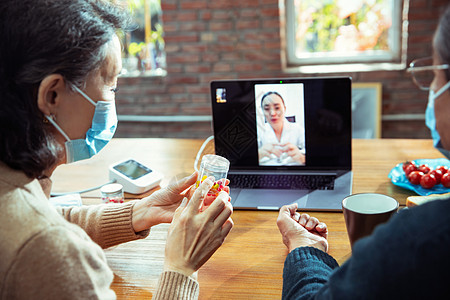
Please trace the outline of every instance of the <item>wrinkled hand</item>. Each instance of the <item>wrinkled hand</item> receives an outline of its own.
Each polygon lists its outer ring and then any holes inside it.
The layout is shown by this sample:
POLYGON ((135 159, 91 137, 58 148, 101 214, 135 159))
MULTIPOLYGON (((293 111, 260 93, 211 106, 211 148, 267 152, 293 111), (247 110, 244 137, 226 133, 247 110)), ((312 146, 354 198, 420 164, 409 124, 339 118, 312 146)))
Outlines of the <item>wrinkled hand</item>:
POLYGON ((132 223, 135 233, 144 230, 161 223, 169 223, 172 221, 175 211, 179 206, 184 197, 190 197, 193 192, 194 186, 198 176, 198 172, 194 172, 193 174, 178 181, 170 184, 166 187, 153 193, 153 194, 136 202, 133 208, 132 223))
POLYGON ((307 214, 300 214, 296 211, 298 206, 296 202, 294 204, 283 206, 280 210, 277 222, 278 227, 283 239, 283 243, 287 246, 289 252, 299 247, 310 246, 326 252, 328 251, 328 243, 327 239, 328 235, 328 230, 326 224, 321 222, 315 217, 311 217, 307 214))
POLYGON ((280 145, 283 151, 295 161, 300 164, 305 164, 305 155, 301 153, 300 149, 296 146, 291 143, 287 143, 280 145))
POLYGON ((212 186, 213 182, 208 178, 196 189, 190 201, 185 198, 176 212, 169 230, 165 250, 165 257, 164 270, 169 271, 175 271, 190 276, 200 268, 213 254, 222 244, 233 226, 233 222, 230 217, 233 211, 231 203, 228 201, 229 196, 225 191, 221 191, 217 197, 207 209, 203 212, 199 212, 199 206, 204 197, 212 186))

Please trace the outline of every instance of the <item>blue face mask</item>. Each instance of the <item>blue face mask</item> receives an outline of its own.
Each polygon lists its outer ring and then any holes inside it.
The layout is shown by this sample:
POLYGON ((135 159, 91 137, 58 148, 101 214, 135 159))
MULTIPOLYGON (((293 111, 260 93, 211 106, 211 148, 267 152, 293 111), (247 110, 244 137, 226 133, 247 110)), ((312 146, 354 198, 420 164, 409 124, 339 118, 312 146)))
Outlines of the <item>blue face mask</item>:
POLYGON ((434 147, 440 151, 444 156, 450 159, 450 151, 443 148, 442 146, 440 137, 438 132, 436 129, 436 122, 434 110, 434 103, 436 99, 450 87, 450 81, 435 93, 430 88, 428 103, 425 114, 425 122, 427 126, 431 132, 434 147))
POLYGON ((95 110, 92 122, 91 128, 87 131, 85 139, 71 140, 68 136, 51 117, 45 116, 66 139, 65 145, 66 153, 66 163, 70 163, 90 158, 99 152, 112 138, 117 127, 117 118, 115 105, 115 101, 101 101, 95 102, 88 96, 78 88, 74 87, 84 98, 95 106, 95 110))

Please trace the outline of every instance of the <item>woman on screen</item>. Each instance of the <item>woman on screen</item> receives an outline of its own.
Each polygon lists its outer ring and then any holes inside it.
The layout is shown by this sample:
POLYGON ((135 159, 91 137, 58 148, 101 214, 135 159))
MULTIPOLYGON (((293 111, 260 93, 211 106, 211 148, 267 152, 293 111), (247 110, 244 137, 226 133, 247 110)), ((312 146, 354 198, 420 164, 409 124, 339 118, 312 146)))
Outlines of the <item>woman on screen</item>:
POLYGON ((258 127, 258 147, 259 163, 262 165, 305 165, 305 139, 304 128, 298 124, 289 122, 285 117, 286 107, 283 97, 278 92, 270 91, 263 95, 261 99, 261 107, 266 121, 262 127, 258 127))

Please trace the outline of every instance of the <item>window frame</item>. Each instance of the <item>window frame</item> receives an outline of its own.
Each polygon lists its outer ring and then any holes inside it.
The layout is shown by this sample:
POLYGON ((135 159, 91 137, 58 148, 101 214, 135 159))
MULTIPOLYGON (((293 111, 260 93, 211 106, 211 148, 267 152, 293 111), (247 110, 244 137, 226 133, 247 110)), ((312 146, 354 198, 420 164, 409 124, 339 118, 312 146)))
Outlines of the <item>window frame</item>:
POLYGON ((151 3, 152 0, 138 0, 141 2, 139 5, 133 4, 134 0, 120 0, 120 4, 129 9, 134 23, 132 26, 137 26, 133 31, 122 32, 120 37, 123 48, 122 57, 123 70, 119 77, 163 77, 167 75, 167 67, 165 47, 164 36, 164 30, 162 20, 159 22, 161 33, 158 28, 155 32, 152 27, 152 12, 156 4, 160 8, 155 11, 162 16, 161 0, 153 0, 153 2, 160 2, 157 4, 151 3), (144 31, 144 37, 139 40, 131 42, 131 37, 138 28, 144 31), (141 52, 142 47, 146 47, 149 53, 145 58, 141 58, 136 54, 141 52), (137 53, 130 54, 130 44, 135 44, 137 53), (154 54, 154 50, 157 46, 157 42, 160 42, 159 55, 154 54), (134 10, 140 11, 138 13, 132 12, 134 10), (152 67, 144 66, 147 63, 152 67), (151 36, 156 32, 156 37, 151 36), (138 26, 139 22, 141 26, 138 26))
POLYGON ((384 52, 376 55, 369 53, 361 55, 361 52, 354 52, 360 54, 356 56, 342 55, 323 52, 317 53, 311 53, 310 56, 301 58, 296 56, 295 49, 295 13, 294 0, 280 0, 280 5, 282 48, 283 55, 282 60, 284 70, 288 72, 313 73, 326 73, 331 72, 354 71, 395 70, 406 69, 406 55, 409 0, 397 1, 392 1, 393 10, 392 29, 389 33, 389 40, 393 47, 389 50, 375 50, 372 52, 384 52))

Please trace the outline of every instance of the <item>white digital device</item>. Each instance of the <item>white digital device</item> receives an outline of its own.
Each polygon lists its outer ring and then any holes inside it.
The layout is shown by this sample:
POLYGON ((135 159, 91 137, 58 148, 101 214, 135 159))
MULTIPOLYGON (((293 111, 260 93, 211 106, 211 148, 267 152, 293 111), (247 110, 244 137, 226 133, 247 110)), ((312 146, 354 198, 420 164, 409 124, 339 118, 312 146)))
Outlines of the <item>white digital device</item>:
POLYGON ((122 184, 124 192, 135 194, 140 194, 145 192, 159 185, 163 177, 161 173, 151 169, 143 164, 131 158, 110 165, 109 170, 109 178, 116 181, 118 183, 122 184))

